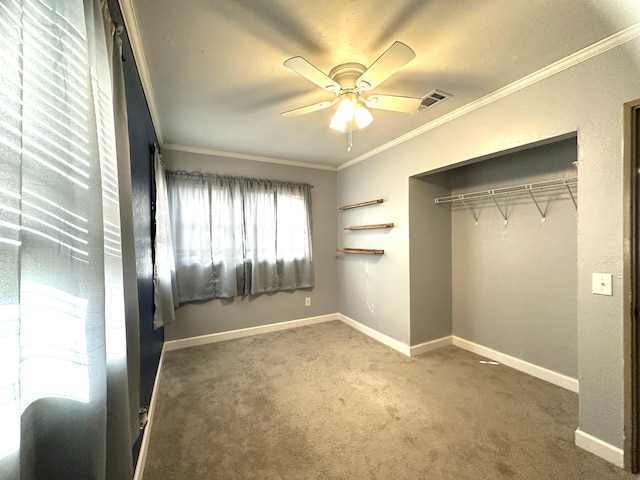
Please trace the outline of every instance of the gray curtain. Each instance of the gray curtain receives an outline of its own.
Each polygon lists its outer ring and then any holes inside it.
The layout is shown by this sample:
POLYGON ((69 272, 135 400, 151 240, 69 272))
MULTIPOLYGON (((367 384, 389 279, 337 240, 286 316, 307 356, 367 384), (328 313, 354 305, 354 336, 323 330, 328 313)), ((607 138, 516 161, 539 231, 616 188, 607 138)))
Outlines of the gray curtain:
POLYGON ((169 207, 165 171, 159 151, 155 147, 154 154, 154 164, 156 200, 155 226, 156 224, 154 250, 154 304, 155 308, 154 317, 154 328, 156 329, 173 322, 175 318, 175 309, 178 299, 174 253, 169 221, 169 207))
POLYGON ((122 229, 111 65, 112 31, 104 0, 10 0, 0 3, 0 23, 6 28, 0 38, 0 169, 3 178, 0 187, 0 379, 0 479, 130 479, 132 475, 131 424, 127 356, 128 345, 123 266, 124 243, 130 241, 122 229))
POLYGON ((311 185, 275 181, 179 172, 167 172, 167 181, 171 226, 175 256, 178 299, 179 303, 216 298, 228 298, 244 295, 314 287, 314 277, 312 245, 311 185))
MULTIPOLYGON (((123 274, 123 282, 126 329, 126 354, 128 385, 128 426, 130 434, 129 448, 136 441, 140 433, 139 413, 140 399, 140 364, 139 307, 134 230, 133 204, 128 117, 122 55, 122 26, 117 26, 113 23, 105 0, 102 3, 105 31, 109 33, 107 44, 109 51, 113 93, 113 112, 114 116, 120 212, 120 221, 123 274)), ((117 376, 112 389, 122 389, 122 376, 117 376)), ((124 428, 124 421, 116 428, 112 428, 116 435, 114 442, 118 439, 120 427, 124 428)), ((122 455, 128 445, 122 444, 122 455)))

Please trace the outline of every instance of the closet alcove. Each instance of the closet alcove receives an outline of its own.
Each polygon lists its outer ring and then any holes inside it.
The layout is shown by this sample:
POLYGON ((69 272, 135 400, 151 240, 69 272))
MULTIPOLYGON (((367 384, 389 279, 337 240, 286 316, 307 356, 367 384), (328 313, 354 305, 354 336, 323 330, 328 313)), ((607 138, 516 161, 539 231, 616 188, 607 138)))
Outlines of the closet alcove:
POLYGON ((572 135, 515 151, 466 162, 443 171, 427 172, 409 179, 410 287, 411 344, 415 345, 451 335, 574 378, 578 376, 577 337, 577 206, 579 202, 577 184, 577 137, 572 135))

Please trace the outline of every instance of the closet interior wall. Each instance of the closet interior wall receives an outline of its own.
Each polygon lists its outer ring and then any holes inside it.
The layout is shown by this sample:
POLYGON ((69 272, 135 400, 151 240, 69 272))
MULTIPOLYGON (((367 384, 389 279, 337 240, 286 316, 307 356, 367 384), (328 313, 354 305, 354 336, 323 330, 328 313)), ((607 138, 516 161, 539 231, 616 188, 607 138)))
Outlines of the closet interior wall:
POLYGON ((411 345, 433 340, 448 333, 463 339, 574 378, 578 378, 577 335, 577 222, 576 207, 568 191, 537 194, 536 199, 545 216, 544 220, 531 197, 527 194, 496 198, 499 209, 490 197, 468 205, 470 209, 461 204, 434 204, 434 198, 577 176, 577 138, 566 139, 410 180, 411 326, 411 345))

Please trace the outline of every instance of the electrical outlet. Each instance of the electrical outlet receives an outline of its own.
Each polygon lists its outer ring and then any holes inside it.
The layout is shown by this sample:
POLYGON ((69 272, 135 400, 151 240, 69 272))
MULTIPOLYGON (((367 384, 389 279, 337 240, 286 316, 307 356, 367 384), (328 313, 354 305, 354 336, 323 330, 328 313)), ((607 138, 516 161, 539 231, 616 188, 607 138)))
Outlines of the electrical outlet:
POLYGON ((311 297, 305 297, 305 306, 307 307, 311 306, 311 297))
POLYGON ((612 274, 592 273, 592 294, 612 296, 612 274))

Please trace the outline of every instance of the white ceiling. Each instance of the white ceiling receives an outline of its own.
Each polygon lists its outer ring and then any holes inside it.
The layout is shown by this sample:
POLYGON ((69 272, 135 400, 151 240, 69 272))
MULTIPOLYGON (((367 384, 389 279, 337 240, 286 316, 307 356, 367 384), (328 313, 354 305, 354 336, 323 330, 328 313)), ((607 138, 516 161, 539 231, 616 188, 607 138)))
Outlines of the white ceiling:
POLYGON ((185 147, 230 152, 235 156, 259 156, 333 167, 349 162, 472 102, 591 45, 640 22, 640 0, 323 0, 121 0, 159 137, 167 148, 185 147), (336 64, 358 62, 368 66, 397 39, 407 44, 416 52, 416 59, 375 89, 375 93, 421 97, 437 88, 453 97, 421 113, 406 114, 373 110, 374 122, 364 130, 355 132, 352 152, 346 151, 346 136, 327 128, 333 108, 294 118, 284 118, 279 113, 301 106, 332 99, 331 95, 282 65, 291 56, 302 56, 327 74, 336 64))

